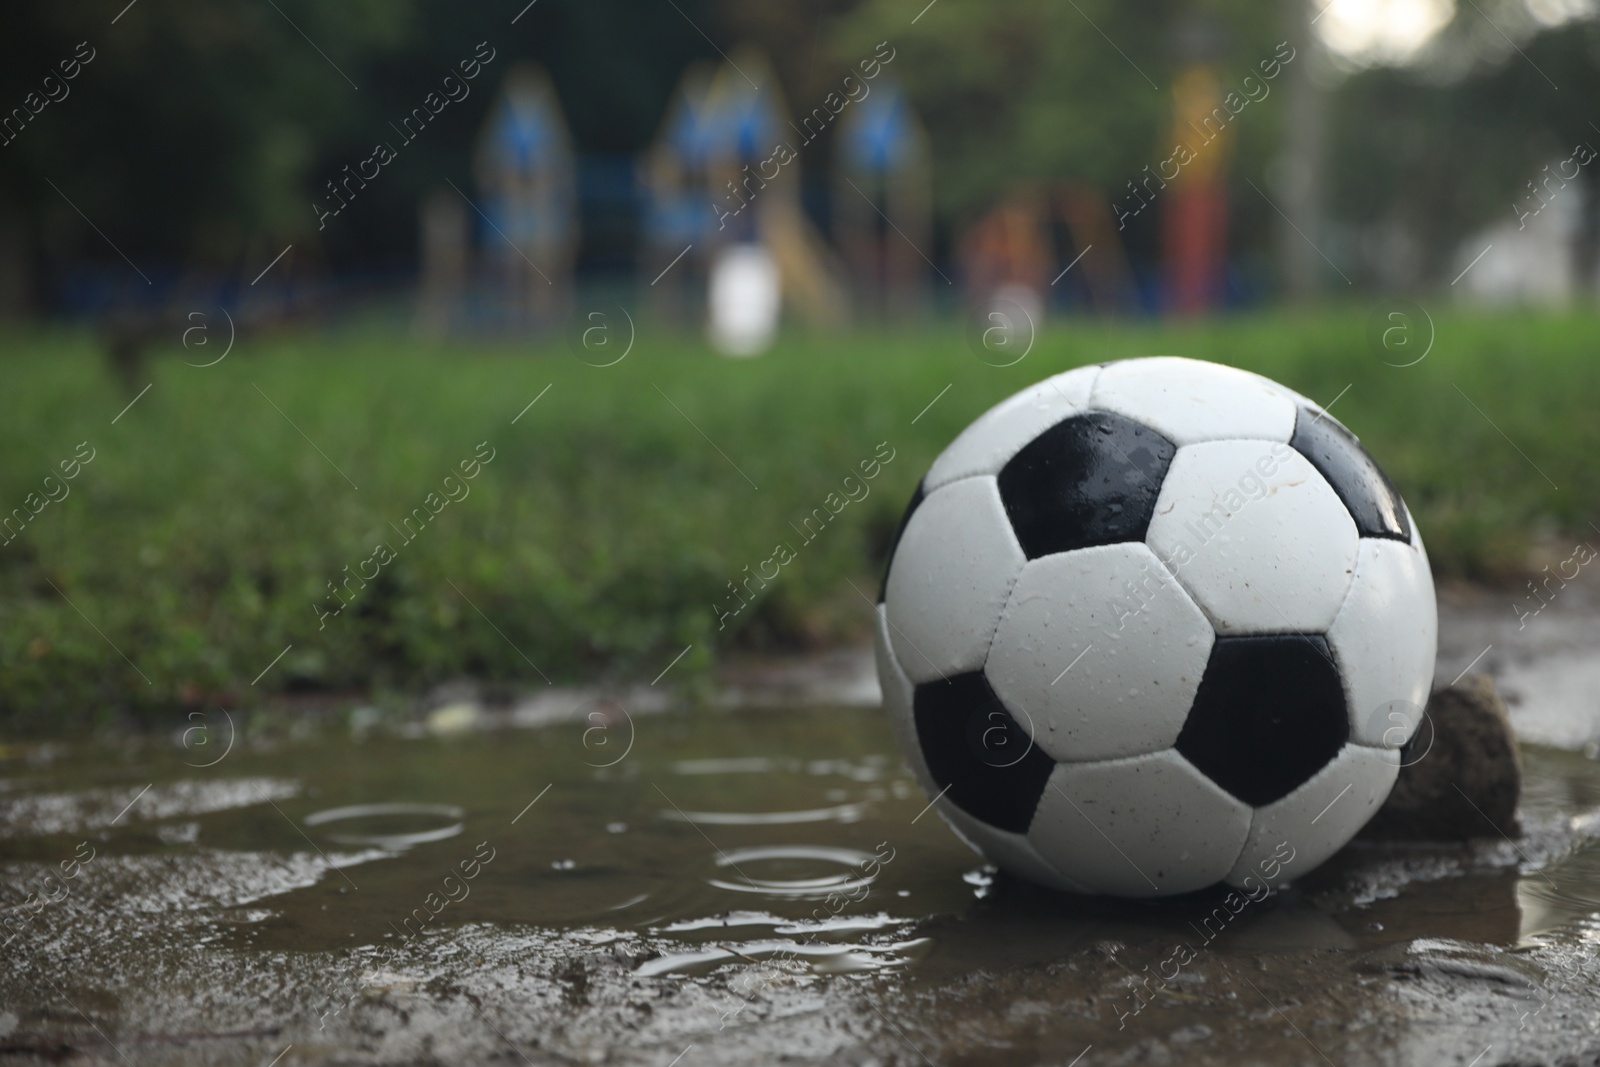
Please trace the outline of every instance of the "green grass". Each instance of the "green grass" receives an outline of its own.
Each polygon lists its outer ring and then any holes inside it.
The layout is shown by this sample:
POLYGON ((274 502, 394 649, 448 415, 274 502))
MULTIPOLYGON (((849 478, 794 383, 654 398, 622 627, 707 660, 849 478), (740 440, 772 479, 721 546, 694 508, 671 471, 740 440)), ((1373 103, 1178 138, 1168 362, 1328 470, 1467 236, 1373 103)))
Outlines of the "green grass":
POLYGON ((86 334, 14 335, 0 343, 6 416, 0 423, 0 516, 11 513, 85 440, 96 458, 0 552, 0 723, 10 733, 132 716, 181 725, 183 706, 251 704, 287 690, 357 693, 408 691, 461 674, 516 685, 571 680, 603 674, 649 680, 688 643, 695 648, 675 670, 690 678, 728 648, 815 644, 865 633, 868 597, 903 504, 934 455, 981 410, 1041 376, 1084 363, 1161 352, 1207 358, 1260 371, 1326 404, 1365 441, 1409 501, 1440 574, 1487 577, 1515 572, 1537 536, 1590 534, 1600 477, 1592 460, 1600 443, 1600 318, 1441 315, 1430 355, 1413 368, 1388 367, 1365 344, 1365 311, 1224 319, 1196 325, 1064 325, 1058 320, 1019 365, 999 370, 974 358, 955 325, 900 334, 790 338, 760 360, 718 360, 692 338, 643 332, 628 359, 603 370, 577 361, 564 346, 425 342, 370 332, 328 333, 239 345, 226 361, 205 370, 182 365, 176 340, 149 370, 153 388, 113 425, 126 400, 86 334), (486 440, 495 458, 409 545, 394 528, 486 440), (810 544, 794 528, 884 442, 895 457, 810 544), (796 551, 760 599, 719 631, 715 607, 782 542, 796 551), (354 570, 384 541, 397 557, 320 628, 316 604, 333 607, 326 583, 354 570), (290 643, 294 647, 254 686, 250 683, 290 643))

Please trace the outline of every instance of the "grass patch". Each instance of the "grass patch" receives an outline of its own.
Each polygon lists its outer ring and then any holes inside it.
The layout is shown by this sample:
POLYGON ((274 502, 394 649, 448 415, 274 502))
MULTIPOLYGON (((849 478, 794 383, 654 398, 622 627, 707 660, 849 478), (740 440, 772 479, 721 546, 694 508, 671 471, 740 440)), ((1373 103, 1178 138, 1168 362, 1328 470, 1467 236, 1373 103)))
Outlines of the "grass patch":
POLYGON ((113 425, 128 398, 113 385, 90 336, 69 333, 13 336, 0 343, 8 416, 0 425, 0 517, 44 498, 45 478, 87 444, 94 458, 0 550, 0 720, 13 732, 122 717, 174 718, 178 706, 247 704, 286 690, 404 691, 463 674, 516 685, 610 674, 648 679, 691 642, 678 672, 702 672, 719 649, 816 644, 865 633, 869 598, 900 511, 930 460, 965 424, 995 401, 1050 373, 1091 362, 1160 352, 1196 356, 1260 371, 1322 402, 1360 436, 1407 497, 1440 574, 1482 577, 1514 573, 1535 536, 1591 534, 1600 426, 1589 406, 1600 393, 1600 317, 1445 314, 1427 359, 1398 370, 1367 349, 1364 309, 1173 324, 1053 325, 1024 361, 1000 370, 975 359, 956 325, 898 334, 789 338, 761 360, 712 358, 696 339, 643 330, 629 358, 607 369, 582 364, 562 346, 427 342, 370 332, 335 332, 240 345, 224 363, 202 369, 159 358, 148 375, 154 386, 113 425), (862 463, 887 456, 868 492, 807 542, 799 526, 862 463), (755 604, 720 626, 716 607, 783 543, 795 553, 755 604), (493 455, 471 480, 449 489, 461 463, 493 455))

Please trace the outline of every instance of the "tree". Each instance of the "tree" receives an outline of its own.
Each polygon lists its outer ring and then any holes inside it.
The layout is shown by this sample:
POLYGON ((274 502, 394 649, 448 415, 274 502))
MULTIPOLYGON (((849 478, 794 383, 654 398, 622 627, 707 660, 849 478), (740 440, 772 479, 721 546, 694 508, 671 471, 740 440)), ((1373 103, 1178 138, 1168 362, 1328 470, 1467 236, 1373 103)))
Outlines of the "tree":
MULTIPOLYGON (((1472 230, 1492 222, 1515 220, 1518 205, 1531 200, 1530 182, 1546 197, 1564 183, 1544 187, 1545 165, 1570 156, 1580 142, 1600 150, 1599 116, 1589 106, 1600 92, 1600 23, 1590 18, 1553 27, 1541 26, 1520 2, 1463 8, 1428 50, 1408 67, 1372 69, 1351 75, 1336 96, 1333 161, 1334 208, 1346 221, 1363 226, 1401 220, 1423 253, 1419 274, 1424 278, 1447 277, 1458 242, 1472 230)), ((1600 159, 1581 168, 1576 179, 1585 214, 1575 254, 1580 279, 1593 279, 1600 222, 1600 159)))
POLYGON ((247 248, 307 237, 315 225, 301 192, 316 143, 358 113, 358 85, 376 56, 404 41, 411 8, 404 0, 360 0, 334 5, 276 0, 276 5, 245 0, 166 0, 110 12, 103 4, 29 4, 8 13, 6 33, 0 36, 0 105, 13 120, 0 153, 0 252, 0 276, 16 276, 18 262, 60 268, 80 258, 119 264, 136 250, 149 266, 129 267, 128 282, 142 286, 160 261, 239 262, 247 248))
POLYGON ((0 117, 34 99, 38 113, 16 121, 0 142, 0 316, 23 308, 33 279, 59 288, 77 264, 102 264, 120 283, 120 301, 158 300, 167 280, 182 271, 234 276, 245 284, 291 241, 297 256, 363 270, 411 262, 419 201, 448 177, 468 192, 470 148, 503 75, 517 59, 530 59, 548 66, 579 146, 591 154, 637 152, 650 140, 683 67, 693 58, 717 57, 717 48, 701 34, 723 35, 710 0, 641 5, 631 0, 544 0, 531 7, 464 5, 440 0, 143 0, 133 3, 69 1, 18 5, 0 35, 0 117), (336 223, 321 230, 313 203, 327 198, 326 182, 367 158, 394 129, 482 41, 497 55, 467 97, 415 140, 336 223), (66 81, 60 62, 73 60, 82 42, 86 61, 66 81))
MULTIPOLYGON (((886 39, 899 51, 891 70, 906 86, 929 130, 934 154, 938 203, 949 216, 969 213, 1019 181, 1090 183, 1113 195, 1168 153, 1172 78, 1183 59, 1177 34, 1201 18, 1219 30, 1222 54, 1215 65, 1225 89, 1234 88, 1283 39, 1272 20, 1260 18, 1260 5, 1233 0, 1197 8, 1172 0, 1018 0, 999 10, 975 0, 940 0, 911 21, 899 0, 869 0, 844 21, 835 37, 835 54, 848 58, 886 39)), ((1240 125, 1242 158, 1247 166, 1260 166, 1275 136, 1271 117, 1255 113, 1240 125)))

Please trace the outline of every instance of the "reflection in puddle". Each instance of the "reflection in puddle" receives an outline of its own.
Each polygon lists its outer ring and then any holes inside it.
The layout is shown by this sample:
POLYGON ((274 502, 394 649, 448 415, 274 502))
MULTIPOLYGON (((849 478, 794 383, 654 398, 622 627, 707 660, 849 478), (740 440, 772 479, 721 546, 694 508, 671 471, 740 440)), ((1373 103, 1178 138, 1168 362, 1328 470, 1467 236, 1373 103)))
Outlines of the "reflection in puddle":
POLYGON ((644 962, 634 971, 639 978, 670 975, 703 976, 730 962, 802 961, 814 974, 852 974, 902 967, 920 960, 931 950, 933 942, 926 937, 880 946, 769 940, 735 942, 700 950, 666 954, 644 962))
MULTIPOLYGON (((1547 869, 1527 873, 1518 882, 1516 895, 1521 914, 1520 935, 1523 943, 1531 943, 1541 935, 1564 926, 1580 931, 1600 916, 1600 847, 1578 847, 1561 862, 1548 865, 1547 869)), ((1595 819, 1575 818, 1569 821, 1569 827, 1587 839, 1596 837, 1595 819)))
POLYGON ((114 788, 90 788, 68 793, 25 793, 9 796, 0 813, 0 837, 14 837, 78 833, 151 821, 215 813, 294 798, 301 792, 301 783, 291 778, 258 777, 215 780, 181 780, 176 782, 114 788))
POLYGON ((798 760, 781 761, 766 757, 735 757, 731 758, 689 759, 674 761, 673 772, 679 775, 708 775, 746 773, 768 773, 781 769, 798 769, 798 760))
POLYGON ((1544 656, 1532 663, 1510 662, 1498 678, 1509 707, 1513 728, 1524 743, 1535 743, 1578 751, 1600 740, 1600 705, 1592 699, 1600 684, 1600 662, 1588 648, 1577 652, 1544 656))
POLYGON ((659 933, 687 933, 750 926, 769 926, 778 934, 816 934, 873 931, 910 924, 912 919, 893 917, 881 912, 875 914, 856 917, 841 915, 821 920, 793 921, 765 912, 735 910, 715 917, 689 919, 667 924, 651 931, 659 933))
POLYGON ((320 811, 304 817, 302 821, 306 826, 315 827, 330 823, 371 820, 381 826, 394 822, 405 823, 410 817, 439 818, 451 820, 447 825, 418 830, 354 833, 348 831, 326 834, 330 840, 343 844, 363 844, 398 851, 420 844, 448 839, 462 833, 464 810, 456 805, 404 803, 373 803, 348 806, 320 811))
POLYGON ((673 772, 678 775, 769 774, 780 772, 785 773, 843 777, 858 782, 874 782, 893 774, 896 766, 883 755, 872 754, 853 759, 819 759, 803 760, 795 758, 745 757, 684 759, 673 762, 673 772))
POLYGON ((861 821, 866 812, 866 803, 846 803, 827 807, 799 810, 767 812, 702 812, 671 809, 662 811, 662 816, 669 820, 712 825, 781 825, 820 822, 852 823, 861 821))
POLYGON ((879 859, 874 854, 854 849, 823 846, 764 846, 739 849, 718 853, 715 863, 718 868, 732 868, 744 878, 743 883, 716 878, 707 879, 710 885, 735 892, 768 894, 776 897, 805 900, 817 900, 836 894, 848 894, 870 887, 875 876, 860 873, 858 869, 879 859), (743 867, 774 862, 792 866, 819 863, 836 864, 848 870, 809 878, 760 878, 749 875, 743 867))

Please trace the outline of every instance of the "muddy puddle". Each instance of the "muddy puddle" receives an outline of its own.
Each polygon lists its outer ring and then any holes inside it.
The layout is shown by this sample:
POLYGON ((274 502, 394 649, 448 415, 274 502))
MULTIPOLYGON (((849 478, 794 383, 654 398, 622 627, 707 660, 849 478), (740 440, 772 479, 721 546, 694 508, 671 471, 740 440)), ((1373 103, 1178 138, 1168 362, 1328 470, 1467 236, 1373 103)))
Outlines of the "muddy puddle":
POLYGON ((235 736, 217 719, 210 735, 5 746, 0 752, 0 869, 6 961, 0 977, 0 1048, 9 1062, 300 1064, 308 1063, 927 1064, 1514 1064, 1591 1062, 1600 1051, 1600 779, 1580 648, 1519 646, 1489 612, 1457 604, 1445 628, 1440 671, 1457 670, 1496 635, 1505 644, 1495 672, 1535 680, 1513 710, 1542 743, 1524 743, 1523 835, 1450 846, 1355 845, 1275 897, 1238 906, 1212 895, 1144 905, 1056 896, 994 874, 949 833, 900 765, 884 722, 846 663, 828 681, 857 706, 676 710, 667 702, 543 698, 539 714, 489 714, 457 706, 405 727, 305 727, 270 742, 235 736))

